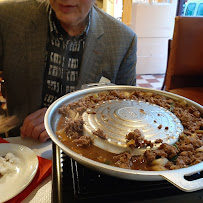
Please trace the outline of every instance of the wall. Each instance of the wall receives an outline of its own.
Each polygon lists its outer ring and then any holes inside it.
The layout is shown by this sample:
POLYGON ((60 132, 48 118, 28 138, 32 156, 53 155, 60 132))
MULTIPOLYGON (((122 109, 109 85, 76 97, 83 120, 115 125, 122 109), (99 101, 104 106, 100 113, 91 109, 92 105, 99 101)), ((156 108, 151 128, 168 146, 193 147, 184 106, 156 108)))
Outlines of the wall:
POLYGON ((122 8, 123 0, 96 0, 97 6, 107 13, 116 18, 116 19, 120 18, 121 20, 122 14, 122 8))
POLYGON ((137 74, 164 74, 166 70, 167 53, 168 45, 168 39, 172 38, 175 19, 176 12, 177 0, 173 0, 172 3, 133 3, 132 8, 132 18, 130 27, 135 31, 138 37, 138 50, 137 54, 138 58, 137 65, 137 74))

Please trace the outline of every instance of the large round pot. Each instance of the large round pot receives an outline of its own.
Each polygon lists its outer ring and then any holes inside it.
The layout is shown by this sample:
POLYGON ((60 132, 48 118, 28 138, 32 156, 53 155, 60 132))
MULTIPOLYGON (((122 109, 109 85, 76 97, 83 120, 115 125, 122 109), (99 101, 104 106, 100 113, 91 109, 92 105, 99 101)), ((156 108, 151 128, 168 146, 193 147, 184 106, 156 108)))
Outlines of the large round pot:
POLYGON ((150 181, 167 180, 176 186, 180 189, 184 191, 189 192, 198 190, 203 189, 203 178, 192 181, 188 181, 183 177, 185 176, 194 174, 203 170, 203 162, 189 167, 180 169, 163 171, 146 171, 125 169, 107 165, 89 159, 71 150, 67 147, 61 142, 60 142, 55 133, 58 121, 61 115, 59 114, 58 109, 63 106, 78 100, 89 94, 97 93, 102 91, 111 90, 120 90, 131 91, 136 90, 152 92, 174 99, 174 100, 183 99, 190 105, 193 105, 199 110, 203 113, 203 107, 195 102, 188 99, 169 92, 162 91, 130 86, 121 86, 114 85, 110 86, 105 86, 95 87, 87 89, 77 91, 66 95, 60 98, 56 101, 49 107, 47 111, 44 119, 45 127, 49 135, 53 142, 61 148, 67 155, 83 165, 96 170, 103 173, 117 177, 126 179, 144 181, 150 181))

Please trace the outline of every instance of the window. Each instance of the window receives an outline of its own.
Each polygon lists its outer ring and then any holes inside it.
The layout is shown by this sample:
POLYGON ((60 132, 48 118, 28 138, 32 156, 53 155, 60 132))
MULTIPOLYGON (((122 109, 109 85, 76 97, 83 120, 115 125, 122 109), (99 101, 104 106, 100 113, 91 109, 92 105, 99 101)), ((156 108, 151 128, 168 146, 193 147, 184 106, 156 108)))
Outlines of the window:
POLYGON ((195 11, 196 3, 191 3, 189 4, 188 4, 185 14, 185 16, 193 16, 195 11))
POLYGON ((201 3, 201 5, 200 3, 197 11, 197 14, 195 15, 199 16, 203 16, 203 3, 201 3))

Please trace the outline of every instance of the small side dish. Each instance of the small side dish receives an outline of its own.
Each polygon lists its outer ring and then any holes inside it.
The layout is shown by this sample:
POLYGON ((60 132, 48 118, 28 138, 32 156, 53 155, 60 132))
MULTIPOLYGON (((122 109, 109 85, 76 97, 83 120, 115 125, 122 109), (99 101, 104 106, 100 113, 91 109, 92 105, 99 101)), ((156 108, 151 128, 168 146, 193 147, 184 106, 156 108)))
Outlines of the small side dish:
POLYGON ((23 145, 16 144, 10 143, 1 143, 0 146, 0 168, 1 172, 0 179, 0 202, 5 202, 9 200, 17 195, 25 189, 31 182, 35 176, 37 172, 38 166, 38 159, 34 151, 27 147, 23 145))

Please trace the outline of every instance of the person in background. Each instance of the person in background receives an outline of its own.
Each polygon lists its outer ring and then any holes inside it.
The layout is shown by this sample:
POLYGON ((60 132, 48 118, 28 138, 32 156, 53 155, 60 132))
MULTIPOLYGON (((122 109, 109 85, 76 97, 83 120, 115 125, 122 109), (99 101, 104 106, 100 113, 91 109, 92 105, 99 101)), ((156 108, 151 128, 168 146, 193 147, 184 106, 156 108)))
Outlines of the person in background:
POLYGON ((136 34, 129 27, 115 19, 101 10, 95 4, 95 0, 5 0, 0 2, 0 69, 3 73, 5 84, 8 116, 16 115, 21 126, 19 134, 23 137, 32 137, 43 142, 49 138, 44 125, 44 116, 48 107, 58 98, 73 91, 80 89, 83 84, 94 83, 99 82, 102 77, 107 79, 112 83, 120 85, 136 85, 136 74, 135 70, 137 58, 136 56, 137 46, 137 41, 136 34))

